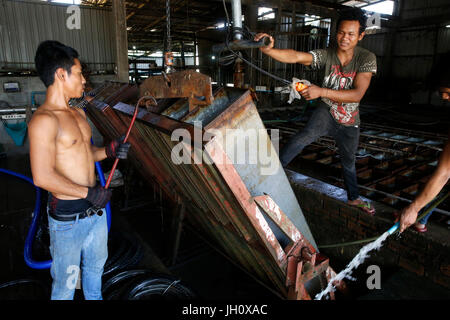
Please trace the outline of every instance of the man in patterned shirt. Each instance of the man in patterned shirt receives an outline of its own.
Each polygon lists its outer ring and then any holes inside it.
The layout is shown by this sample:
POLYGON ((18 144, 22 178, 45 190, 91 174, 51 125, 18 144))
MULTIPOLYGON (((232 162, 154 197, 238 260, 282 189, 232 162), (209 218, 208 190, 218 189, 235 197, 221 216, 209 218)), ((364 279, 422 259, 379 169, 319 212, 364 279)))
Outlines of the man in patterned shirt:
POLYGON ((337 48, 320 49, 307 52, 301 52, 290 49, 274 49, 274 39, 266 33, 257 34, 253 40, 257 41, 265 36, 270 37, 270 44, 259 50, 278 61, 286 63, 298 63, 308 66, 312 69, 324 69, 325 75, 321 87, 313 84, 299 93, 307 100, 321 98, 318 106, 303 130, 294 135, 281 150, 280 159, 283 166, 287 166, 305 147, 319 138, 326 135, 334 137, 339 150, 345 186, 349 204, 357 207, 371 215, 375 215, 375 210, 370 203, 362 200, 359 195, 355 165, 355 155, 359 141, 360 122, 359 113, 359 103, 369 86, 372 75, 377 72, 376 57, 372 52, 357 46, 358 42, 364 38, 366 25, 366 17, 361 9, 354 8, 341 12, 337 25, 337 48))

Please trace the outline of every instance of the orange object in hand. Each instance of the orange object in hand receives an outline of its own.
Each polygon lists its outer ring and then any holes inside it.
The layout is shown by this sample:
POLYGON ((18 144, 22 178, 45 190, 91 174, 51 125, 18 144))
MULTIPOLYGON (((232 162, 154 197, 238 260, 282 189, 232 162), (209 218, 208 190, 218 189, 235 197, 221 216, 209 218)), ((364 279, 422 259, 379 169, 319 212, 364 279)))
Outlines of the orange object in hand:
POLYGON ((307 88, 308 86, 301 82, 297 82, 295 85, 296 90, 299 92, 307 88))

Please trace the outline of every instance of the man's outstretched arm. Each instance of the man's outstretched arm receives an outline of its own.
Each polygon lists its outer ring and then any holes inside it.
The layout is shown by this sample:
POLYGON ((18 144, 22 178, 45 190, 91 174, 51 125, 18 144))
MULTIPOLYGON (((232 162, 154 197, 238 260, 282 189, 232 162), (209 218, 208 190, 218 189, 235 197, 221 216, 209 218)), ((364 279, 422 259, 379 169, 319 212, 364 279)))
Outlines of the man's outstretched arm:
POLYGON ((280 62, 287 63, 299 63, 305 65, 311 65, 313 58, 312 54, 305 52, 301 52, 290 49, 279 49, 273 48, 274 44, 274 40, 273 37, 265 33, 260 33, 255 36, 254 41, 258 41, 264 37, 269 37, 270 41, 269 45, 261 48, 260 49, 263 53, 267 55, 280 62))
POLYGON ((54 193, 64 194, 78 198, 85 198, 88 193, 88 187, 82 186, 74 183, 56 171, 56 139, 58 127, 57 119, 48 114, 42 113, 34 115, 29 124, 28 132, 30 143, 30 159, 33 181, 35 185, 48 191, 54 193))
POLYGON ((409 206, 402 210, 400 220, 400 232, 402 232, 410 226, 415 223, 419 212, 423 207, 437 196, 450 178, 450 133, 449 135, 449 139, 444 148, 441 154, 437 168, 427 183, 422 191, 409 206))

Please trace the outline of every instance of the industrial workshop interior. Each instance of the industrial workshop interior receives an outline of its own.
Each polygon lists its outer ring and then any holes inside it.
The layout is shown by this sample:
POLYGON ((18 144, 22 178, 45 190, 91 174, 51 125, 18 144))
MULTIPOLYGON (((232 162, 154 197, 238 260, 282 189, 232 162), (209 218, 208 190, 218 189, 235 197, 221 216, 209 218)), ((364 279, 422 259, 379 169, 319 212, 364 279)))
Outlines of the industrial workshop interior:
MULTIPOLYGON (((446 0, 45 0, 0 0, 0 301, 22 300, 152 300, 174 308, 179 317, 275 316, 271 304, 289 300, 343 301, 369 300, 450 300, 450 145, 449 138, 450 54, 450 2, 446 0), (234 302, 214 310, 208 302, 234 302)), ((289 306, 301 311, 301 301, 289 306)))

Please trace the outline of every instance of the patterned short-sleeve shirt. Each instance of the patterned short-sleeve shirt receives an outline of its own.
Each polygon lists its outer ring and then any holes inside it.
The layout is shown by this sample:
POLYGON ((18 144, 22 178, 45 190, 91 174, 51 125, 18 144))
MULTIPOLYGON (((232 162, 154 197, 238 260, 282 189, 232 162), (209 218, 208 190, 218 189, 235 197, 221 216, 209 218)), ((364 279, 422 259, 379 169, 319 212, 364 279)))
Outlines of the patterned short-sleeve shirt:
MULTIPOLYGON (((355 76, 359 72, 370 72, 376 75, 377 69, 376 56, 371 52, 363 48, 357 46, 354 50, 354 55, 350 63, 343 67, 340 62, 337 56, 336 49, 331 48, 314 50, 310 52, 313 58, 310 68, 315 69, 325 69, 325 74, 322 87, 337 90, 346 90, 354 88, 353 84, 355 76)), ((356 126, 360 124, 359 109, 359 103, 341 103, 325 98, 321 98, 325 103, 330 106, 330 112, 334 119, 339 123, 346 126, 356 126)))

